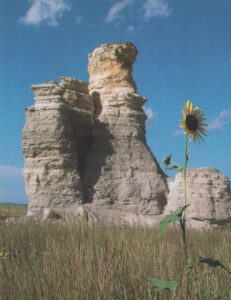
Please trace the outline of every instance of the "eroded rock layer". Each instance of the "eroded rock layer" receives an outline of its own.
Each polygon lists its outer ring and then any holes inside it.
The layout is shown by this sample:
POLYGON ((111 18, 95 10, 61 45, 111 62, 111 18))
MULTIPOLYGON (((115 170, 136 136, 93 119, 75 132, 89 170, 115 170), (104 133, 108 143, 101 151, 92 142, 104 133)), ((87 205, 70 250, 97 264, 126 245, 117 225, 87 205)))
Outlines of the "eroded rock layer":
POLYGON ((94 116, 93 139, 91 147, 86 163, 84 175, 84 185, 87 202, 92 202, 98 205, 107 206, 147 214, 160 214, 165 206, 167 189, 166 178, 146 144, 145 133, 145 124, 146 116, 142 107, 146 99, 138 94, 136 90, 136 85, 132 77, 132 66, 136 58, 137 52, 136 48, 130 43, 111 44, 103 44, 89 55, 89 60, 88 71, 90 75, 90 81, 89 90, 93 98, 96 108, 94 116))

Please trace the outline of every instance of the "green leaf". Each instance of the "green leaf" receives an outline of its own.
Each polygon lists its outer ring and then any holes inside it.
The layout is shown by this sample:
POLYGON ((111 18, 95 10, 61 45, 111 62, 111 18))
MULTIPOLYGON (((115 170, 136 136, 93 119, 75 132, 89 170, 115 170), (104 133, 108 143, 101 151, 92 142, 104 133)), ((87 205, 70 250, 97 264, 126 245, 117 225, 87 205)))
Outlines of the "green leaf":
POLYGON ((192 263, 191 259, 187 259, 186 261, 186 265, 188 268, 192 268, 192 263))
POLYGON ((165 289, 168 290, 175 292, 176 289, 179 284, 179 283, 175 281, 171 281, 159 279, 148 278, 149 282, 151 283, 151 287, 154 287, 156 291, 160 291, 165 289))
POLYGON ((189 203, 187 204, 181 208, 178 209, 171 214, 173 214, 180 217, 182 216, 183 212, 190 204, 189 203))
POLYGON ((169 215, 165 216, 163 220, 160 223, 158 233, 158 237, 160 237, 166 230, 169 223, 177 221, 181 221, 180 222, 186 218, 183 215, 182 217, 183 211, 191 204, 186 204, 184 207, 180 208, 177 210, 173 212, 169 215))
POLYGON ((183 218, 176 215, 170 214, 172 215, 169 215, 165 216, 165 217, 160 223, 158 233, 158 237, 160 237, 166 230, 169 223, 177 221, 182 219, 183 218))
POLYGON ((170 171, 179 170, 177 171, 181 172, 181 168, 179 168, 179 167, 175 165, 175 166, 168 168, 167 166, 166 170, 170 171))
POLYGON ((166 170, 168 166, 171 162, 171 154, 167 156, 162 160, 164 165, 165 165, 166 170))
POLYGON ((187 259, 186 261, 186 265, 187 273, 190 273, 191 269, 192 271, 193 265, 191 259, 187 259))

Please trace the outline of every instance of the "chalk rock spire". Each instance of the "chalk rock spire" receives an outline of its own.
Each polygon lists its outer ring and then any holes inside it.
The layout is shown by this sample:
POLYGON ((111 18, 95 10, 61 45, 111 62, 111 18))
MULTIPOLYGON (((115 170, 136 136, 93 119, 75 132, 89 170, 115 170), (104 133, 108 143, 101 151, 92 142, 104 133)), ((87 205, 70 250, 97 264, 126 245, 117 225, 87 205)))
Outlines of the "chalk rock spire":
POLYGON ((94 203, 97 205, 108 206, 120 209, 147 214, 160 214, 163 210, 166 203, 166 195, 168 190, 165 175, 146 144, 145 131, 145 124, 146 116, 143 110, 142 106, 147 100, 137 93, 136 85, 132 77, 132 66, 136 58, 137 51, 134 45, 130 43, 119 43, 117 44, 103 44, 94 50, 89 56, 88 71, 90 75, 90 80, 89 91, 93 98, 95 109, 94 113, 93 138, 89 154, 88 154, 84 171, 84 179, 85 201, 94 203))

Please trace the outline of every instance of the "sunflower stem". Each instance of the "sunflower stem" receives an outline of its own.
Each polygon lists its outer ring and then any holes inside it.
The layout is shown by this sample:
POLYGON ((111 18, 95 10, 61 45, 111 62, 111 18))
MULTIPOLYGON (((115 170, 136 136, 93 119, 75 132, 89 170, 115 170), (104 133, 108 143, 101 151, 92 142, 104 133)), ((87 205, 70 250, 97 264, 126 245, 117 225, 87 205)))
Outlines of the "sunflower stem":
MULTIPOLYGON (((186 204, 186 172, 187 168, 188 156, 187 143, 188 139, 188 135, 186 133, 185 138, 185 157, 184 164, 183 173, 184 189, 184 207, 186 204)), ((186 210, 185 208, 184 213, 185 219, 186 217, 186 210)))
MULTIPOLYGON (((188 298, 188 273, 186 268, 187 262, 187 250, 186 231, 186 207, 185 210, 183 212, 184 220, 183 218, 182 229, 182 235, 184 247, 185 268, 185 283, 184 281, 185 287, 184 300, 187 300, 188 298)), ((185 156, 183 172, 184 191, 184 206, 186 206, 186 174, 188 159, 188 148, 187 150, 188 144, 188 136, 186 133, 185 138, 185 156)))

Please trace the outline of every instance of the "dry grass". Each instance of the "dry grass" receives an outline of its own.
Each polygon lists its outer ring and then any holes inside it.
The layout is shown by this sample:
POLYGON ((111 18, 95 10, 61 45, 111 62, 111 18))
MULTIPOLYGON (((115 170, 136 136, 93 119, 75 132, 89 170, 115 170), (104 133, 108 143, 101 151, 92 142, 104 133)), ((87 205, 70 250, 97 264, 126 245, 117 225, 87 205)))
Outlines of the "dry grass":
POLYGON ((20 204, 18 205, 7 203, 0 203, 0 221, 5 219, 9 217, 21 216, 26 215, 27 209, 27 205, 20 204))
MULTIPOLYGON (((183 262, 183 255, 180 232, 175 230, 168 230, 159 240, 155 230, 141 227, 115 226, 96 226, 90 227, 84 224, 78 225, 45 223, 41 225, 35 224, 24 224, 6 225, 2 222, 0 226, 0 294, 3 299, 11 300, 36 299, 54 299, 107 300, 128 299, 132 300, 153 299, 181 299, 181 290, 183 262), (146 277, 174 280, 181 282, 175 294, 166 291, 162 292, 156 292, 149 287, 146 277)), ((195 265, 190 275, 189 299, 218 299, 227 300, 231 299, 231 290, 230 286, 231 276, 222 270, 211 269, 206 265, 197 263, 199 256, 215 258, 219 260, 230 269, 231 265, 231 231, 201 232, 188 232, 189 253, 195 265)))

